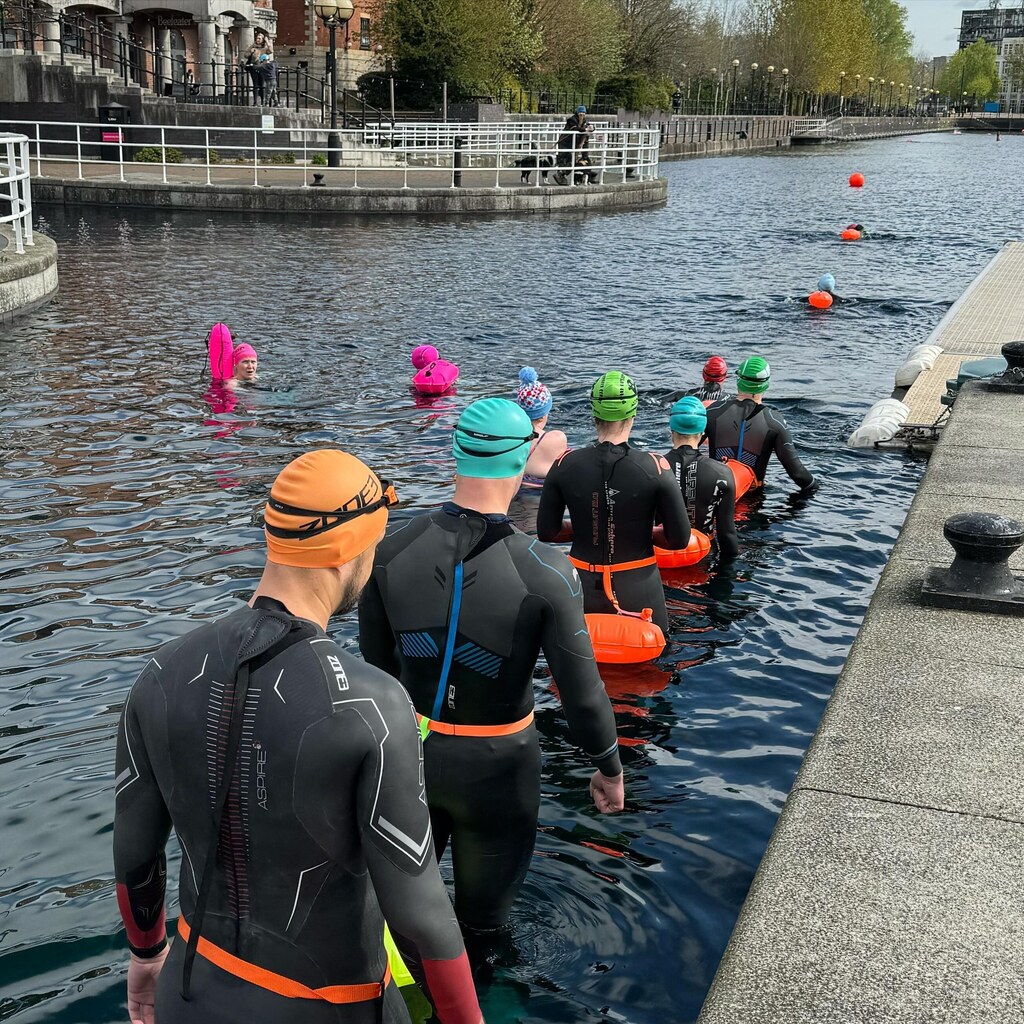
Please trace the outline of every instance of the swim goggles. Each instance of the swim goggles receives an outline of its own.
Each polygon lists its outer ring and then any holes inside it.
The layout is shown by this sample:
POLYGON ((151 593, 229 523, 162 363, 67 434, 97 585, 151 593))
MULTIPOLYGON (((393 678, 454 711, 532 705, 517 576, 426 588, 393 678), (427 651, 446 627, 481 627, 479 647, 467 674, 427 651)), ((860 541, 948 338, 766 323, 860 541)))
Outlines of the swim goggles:
POLYGON ((495 451, 485 451, 473 448, 468 448, 456 439, 462 449, 470 455, 480 458, 498 456, 508 454, 523 445, 537 439, 540 435, 535 431, 531 431, 527 436, 517 435, 496 435, 475 431, 462 427, 457 422, 454 429, 457 435, 461 434, 473 439, 483 441, 516 441, 517 443, 508 448, 495 451))
MULTIPOLYGON (((271 495, 266 503, 270 509, 283 515, 302 517, 306 516, 313 517, 311 521, 298 528, 290 529, 274 526, 264 520, 265 530, 272 536, 282 539, 299 539, 315 536, 350 522, 364 515, 370 514, 382 508, 389 508, 397 504, 399 500, 394 485, 388 479, 378 478, 382 494, 376 500, 357 508, 349 509, 341 508, 331 511, 305 509, 280 502, 271 495)), ((359 500, 362 495, 357 495, 353 500, 359 500)))

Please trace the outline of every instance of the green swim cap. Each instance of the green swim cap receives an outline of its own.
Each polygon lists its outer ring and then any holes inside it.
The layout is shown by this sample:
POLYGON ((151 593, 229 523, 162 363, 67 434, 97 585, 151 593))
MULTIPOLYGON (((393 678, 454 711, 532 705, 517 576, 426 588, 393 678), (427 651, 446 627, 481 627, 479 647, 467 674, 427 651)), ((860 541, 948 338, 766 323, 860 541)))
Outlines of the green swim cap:
POLYGON ((764 358, 757 356, 747 358, 741 363, 737 371, 737 390, 747 394, 759 394, 764 392, 769 388, 771 372, 769 364, 764 358))
POLYGON ((503 479, 515 477, 523 473, 530 453, 530 443, 536 436, 532 423, 527 414, 517 403, 501 398, 487 398, 473 402, 464 410, 454 429, 452 447, 458 474, 468 477, 487 479, 503 479))
POLYGON ((634 416, 638 406, 638 397, 636 388, 630 377, 619 371, 609 371, 600 377, 593 386, 591 394, 591 403, 593 415, 598 420, 609 422, 626 420, 634 416))

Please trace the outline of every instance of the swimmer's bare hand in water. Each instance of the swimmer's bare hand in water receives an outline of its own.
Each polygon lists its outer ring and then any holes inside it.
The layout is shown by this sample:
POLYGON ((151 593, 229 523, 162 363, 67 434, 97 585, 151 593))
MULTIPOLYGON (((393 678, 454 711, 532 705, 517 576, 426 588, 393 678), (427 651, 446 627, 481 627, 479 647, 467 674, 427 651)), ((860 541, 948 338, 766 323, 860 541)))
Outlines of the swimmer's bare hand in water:
POLYGON ((599 769, 592 776, 589 788, 595 807, 603 814, 619 812, 624 809, 624 777, 622 773, 613 778, 606 777, 599 769))
POLYGON ((143 959, 131 953, 127 984, 127 1006, 131 1024, 155 1024, 155 998, 158 979, 170 947, 166 947, 154 957, 143 959))

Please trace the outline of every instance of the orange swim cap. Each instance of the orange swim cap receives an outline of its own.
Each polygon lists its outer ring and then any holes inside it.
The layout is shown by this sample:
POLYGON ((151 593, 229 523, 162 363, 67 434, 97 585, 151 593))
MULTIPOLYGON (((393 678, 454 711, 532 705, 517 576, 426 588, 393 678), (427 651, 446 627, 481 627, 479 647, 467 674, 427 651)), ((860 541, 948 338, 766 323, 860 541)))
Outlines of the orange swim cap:
POLYGON ((356 457, 338 450, 326 449, 307 453, 293 460, 275 479, 264 514, 269 561, 281 565, 318 568, 338 567, 352 560, 368 548, 381 534, 388 520, 388 507, 398 502, 392 484, 381 479, 356 457))

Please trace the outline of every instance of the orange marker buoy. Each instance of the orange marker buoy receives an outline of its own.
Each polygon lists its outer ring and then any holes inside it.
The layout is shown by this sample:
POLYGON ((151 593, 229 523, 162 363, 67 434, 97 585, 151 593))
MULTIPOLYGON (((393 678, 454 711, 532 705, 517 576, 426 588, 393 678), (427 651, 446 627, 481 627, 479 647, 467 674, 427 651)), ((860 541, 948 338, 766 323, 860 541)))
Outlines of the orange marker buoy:
POLYGON ((682 549, 665 549, 655 546, 654 550, 659 568, 668 570, 696 564, 705 558, 709 554, 711 547, 710 537, 700 531, 693 528, 688 546, 682 549))
POLYGON ((865 178, 863 174, 859 172, 855 172, 849 176, 849 185, 852 187, 859 188, 864 186, 865 182, 865 178))
POLYGON ((824 291, 815 291, 808 296, 808 301, 811 306, 817 309, 828 309, 833 303, 833 299, 832 295, 824 291))
POLYGON ((593 645, 595 661, 602 664, 636 664, 651 661, 659 657, 665 649, 666 641, 663 633, 659 626, 648 618, 608 613, 585 614, 586 625, 593 645))
POLYGON ((745 464, 733 459, 727 459, 724 463, 733 473, 737 500, 758 484, 753 470, 745 464))
POLYGON ((855 229, 847 228, 842 231, 840 236, 842 240, 859 240, 861 237, 861 233, 855 229))

